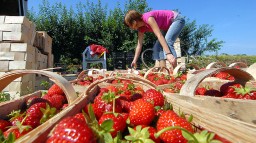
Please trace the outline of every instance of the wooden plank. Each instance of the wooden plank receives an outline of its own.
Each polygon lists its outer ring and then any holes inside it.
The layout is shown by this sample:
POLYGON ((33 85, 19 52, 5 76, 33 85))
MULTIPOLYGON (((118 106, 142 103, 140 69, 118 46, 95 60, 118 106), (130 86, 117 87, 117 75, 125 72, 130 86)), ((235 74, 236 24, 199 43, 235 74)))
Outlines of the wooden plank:
POLYGON ((0 52, 0 61, 13 61, 14 59, 14 53, 12 52, 0 52))
POLYGON ((4 23, 5 17, 6 16, 1 16, 0 14, 0 24, 4 23))
POLYGON ((0 42, 3 41, 3 33, 4 32, 0 31, 0 42))
MULTIPOLYGON (((11 48, 11 43, 0 43, 0 52, 9 52, 11 48)), ((0 33, 1 35, 1 31, 0 33)))
POLYGON ((9 61, 0 61, 0 72, 5 72, 9 71, 9 61))
POLYGON ((31 21, 30 23, 29 19, 24 16, 5 16, 5 20, 4 23, 9 24, 24 24, 25 26, 30 28, 31 21))
POLYGON ((21 32, 25 30, 26 29, 28 28, 26 27, 22 24, 0 24, 0 31, 16 32, 21 32))
POLYGON ((14 61, 24 61, 25 59, 25 53, 18 52, 14 52, 14 61))
POLYGON ((26 61, 10 61, 9 64, 9 70, 22 70, 27 69, 28 66, 27 65, 28 62, 26 61))
POLYGON ((22 42, 27 43, 29 38, 28 39, 27 33, 19 32, 5 32, 4 30, 3 35, 3 41, 16 42, 22 42))

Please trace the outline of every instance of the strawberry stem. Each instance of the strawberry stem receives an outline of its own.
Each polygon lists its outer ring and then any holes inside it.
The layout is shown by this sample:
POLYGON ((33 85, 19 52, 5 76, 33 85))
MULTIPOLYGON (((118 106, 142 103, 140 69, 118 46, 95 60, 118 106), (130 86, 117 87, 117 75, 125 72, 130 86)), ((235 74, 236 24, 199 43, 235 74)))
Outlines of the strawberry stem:
POLYGON ((173 126, 171 127, 167 127, 161 130, 154 135, 155 137, 156 138, 157 138, 163 133, 167 131, 178 129, 183 131, 187 133, 189 135, 194 139, 194 143, 199 143, 199 142, 194 136, 194 135, 185 129, 178 126, 173 126))

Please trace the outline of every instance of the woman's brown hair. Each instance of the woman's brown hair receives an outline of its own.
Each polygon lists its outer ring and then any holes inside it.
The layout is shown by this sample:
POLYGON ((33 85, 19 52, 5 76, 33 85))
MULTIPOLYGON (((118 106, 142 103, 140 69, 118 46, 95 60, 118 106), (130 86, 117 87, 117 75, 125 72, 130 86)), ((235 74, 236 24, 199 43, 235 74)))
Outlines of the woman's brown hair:
POLYGON ((134 10, 129 10, 126 14, 124 19, 124 23, 128 28, 130 24, 131 26, 133 22, 134 21, 140 21, 142 16, 143 15, 138 12, 134 10))

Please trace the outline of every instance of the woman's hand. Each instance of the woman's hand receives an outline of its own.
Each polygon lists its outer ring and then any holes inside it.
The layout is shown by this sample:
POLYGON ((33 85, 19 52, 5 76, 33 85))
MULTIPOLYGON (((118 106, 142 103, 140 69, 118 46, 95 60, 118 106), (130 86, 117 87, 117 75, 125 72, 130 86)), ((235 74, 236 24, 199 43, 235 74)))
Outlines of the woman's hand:
POLYGON ((137 63, 136 65, 137 61, 133 60, 131 64, 131 68, 135 68, 136 70, 137 65, 137 63))
POLYGON ((173 67, 173 70, 177 65, 177 61, 175 57, 171 54, 168 54, 166 57, 169 62, 173 67))

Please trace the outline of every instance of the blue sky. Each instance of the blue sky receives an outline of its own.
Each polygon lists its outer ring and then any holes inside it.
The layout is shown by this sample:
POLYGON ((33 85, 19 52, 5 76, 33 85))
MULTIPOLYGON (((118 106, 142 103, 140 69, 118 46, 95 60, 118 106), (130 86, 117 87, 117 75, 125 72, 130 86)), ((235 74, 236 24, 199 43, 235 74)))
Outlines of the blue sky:
MULTIPOLYGON (((256 0, 147 0, 149 7, 155 10, 160 9, 178 9, 185 16, 191 20, 196 20, 198 25, 207 24, 213 26, 212 38, 216 38, 225 42, 218 53, 226 53, 231 55, 238 54, 256 55, 256 5, 256 0)), ((50 3, 61 2, 67 6, 67 7, 72 6, 75 10, 75 5, 79 2, 86 3, 86 0, 48 0, 50 3)), ((28 9, 34 8, 34 10, 38 8, 39 4, 41 4, 42 0, 28 0, 28 9)), ((109 9, 116 7, 116 0, 101 0, 103 4, 106 4, 109 9)), ((118 0, 122 7, 125 1, 123 0, 118 0)), ((89 0, 97 4, 98 0, 89 0)))

